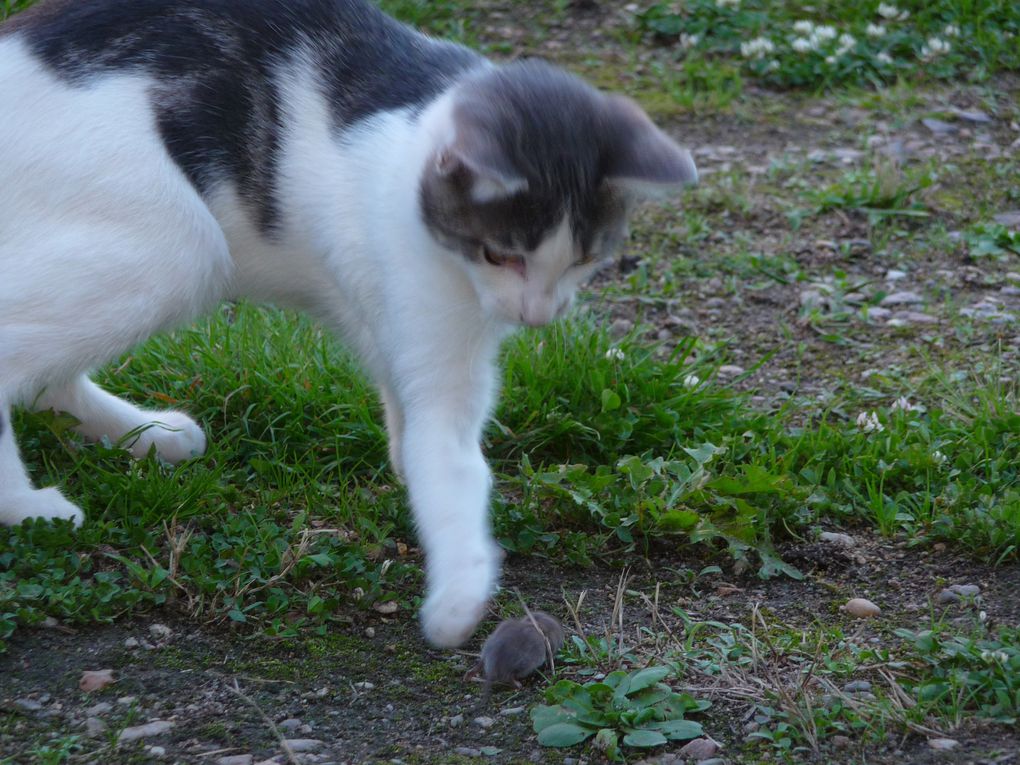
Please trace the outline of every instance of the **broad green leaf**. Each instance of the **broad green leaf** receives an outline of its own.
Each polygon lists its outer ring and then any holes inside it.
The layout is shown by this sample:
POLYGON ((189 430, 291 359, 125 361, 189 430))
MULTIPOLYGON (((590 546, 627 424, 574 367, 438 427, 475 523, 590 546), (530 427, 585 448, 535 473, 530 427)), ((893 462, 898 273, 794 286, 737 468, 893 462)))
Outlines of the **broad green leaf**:
POLYGON ((629 688, 627 692, 629 695, 654 685, 668 676, 671 672, 670 668, 662 666, 645 668, 630 675, 630 681, 629 688))
POLYGON ((569 747, 581 742, 594 735, 595 730, 572 723, 556 723, 538 732, 538 741, 541 745, 555 747, 569 747))
POLYGON ((530 714, 533 722, 533 728, 536 733, 556 723, 569 721, 571 716, 564 713, 561 707, 557 706, 551 706, 541 705, 532 709, 530 714))
POLYGON ((667 743, 668 739, 663 734, 653 730, 637 729, 629 732, 624 736, 623 743, 628 746, 647 748, 661 745, 667 743))
POLYGON ((703 729, 701 724, 693 721, 683 720, 666 720, 666 721, 647 723, 643 726, 645 729, 654 730, 671 740, 683 740, 697 738, 703 734, 703 729))

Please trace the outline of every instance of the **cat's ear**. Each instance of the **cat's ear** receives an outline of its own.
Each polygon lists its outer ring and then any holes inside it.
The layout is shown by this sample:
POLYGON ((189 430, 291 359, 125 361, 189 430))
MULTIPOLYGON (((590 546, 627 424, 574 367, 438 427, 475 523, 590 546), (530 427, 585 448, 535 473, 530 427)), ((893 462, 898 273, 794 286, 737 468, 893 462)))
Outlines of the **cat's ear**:
POLYGON ((606 178, 611 185, 640 196, 656 196, 671 192, 682 186, 696 184, 698 179, 697 170, 691 153, 678 145, 652 122, 645 112, 631 99, 616 95, 608 95, 605 104, 605 117, 611 136, 607 161, 606 178))
POLYGON ((484 126, 491 121, 486 114, 480 113, 487 107, 477 104, 462 105, 454 111, 454 137, 451 143, 440 151, 436 158, 436 170, 441 177, 460 176, 466 180, 473 202, 485 203, 507 198, 528 189, 528 181, 513 166, 491 131, 484 126))

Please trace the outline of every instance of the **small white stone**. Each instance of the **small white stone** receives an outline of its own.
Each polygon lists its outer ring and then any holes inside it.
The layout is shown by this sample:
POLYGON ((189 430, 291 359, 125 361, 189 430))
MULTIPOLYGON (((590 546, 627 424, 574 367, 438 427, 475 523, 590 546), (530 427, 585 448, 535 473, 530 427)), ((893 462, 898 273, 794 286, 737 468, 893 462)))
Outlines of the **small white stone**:
POLYGON ((875 604, 869 600, 862 598, 852 598, 841 608, 847 613, 857 618, 869 618, 876 617, 881 614, 881 609, 875 604))
POLYGON ((820 541, 838 546, 850 548, 855 546, 856 542, 855 538, 847 534, 836 532, 822 532, 819 536, 820 541))
POLYGON ((448 720, 449 726, 454 728, 459 727, 463 724, 464 720, 463 714, 456 714, 458 715, 451 716, 448 720))
POLYGON ((128 742, 152 736, 156 736, 165 733, 174 727, 175 723, 171 721, 156 720, 142 725, 125 728, 120 734, 118 738, 118 742, 128 742))
POLYGON ((737 365, 724 365, 718 368, 719 374, 728 377, 737 376, 744 373, 744 368, 737 365))
POLYGON ((959 742, 957 740, 946 738, 933 738, 928 740, 929 747, 938 751, 946 751, 951 750, 958 746, 959 742))
POLYGON ((288 718, 277 724, 278 728, 285 731, 292 731, 298 729, 302 724, 301 720, 296 718, 288 718))
POLYGON ((284 739, 284 742, 291 751, 296 753, 303 752, 308 752, 315 751, 322 748, 324 744, 321 740, 313 739, 284 739))
POLYGON ((889 269, 885 275, 885 279, 890 282, 902 280, 908 276, 907 272, 901 270, 893 269, 889 269))
POLYGON ((85 726, 86 734, 90 737, 97 737, 103 734, 107 729, 106 723, 102 720, 96 717, 88 717, 85 721, 85 726))
POLYGON ((161 746, 146 746, 146 750, 151 756, 156 757, 163 757, 166 753, 166 749, 161 746))
POLYGON ((254 757, 250 754, 239 754, 220 757, 216 760, 216 765, 252 765, 254 757))
POLYGON ((922 296, 915 292, 906 291, 891 293, 881 300, 881 306, 907 305, 921 303, 925 301, 922 296))
POLYGON ((157 640, 167 640, 172 634, 171 629, 166 625, 159 623, 154 623, 149 626, 149 632, 152 637, 157 640))
POLYGON ((492 717, 482 716, 474 718, 473 722, 484 729, 488 729, 494 725, 495 721, 492 717))
POLYGON ((130 637, 124 640, 124 644, 125 648, 132 649, 139 647, 139 641, 134 637, 130 637))

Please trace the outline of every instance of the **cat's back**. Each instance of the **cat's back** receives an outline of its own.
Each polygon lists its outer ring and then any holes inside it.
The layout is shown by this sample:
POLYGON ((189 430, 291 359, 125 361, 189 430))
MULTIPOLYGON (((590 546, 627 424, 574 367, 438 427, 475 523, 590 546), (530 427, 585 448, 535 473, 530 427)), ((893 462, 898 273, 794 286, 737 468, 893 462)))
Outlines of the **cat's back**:
MULTIPOLYGON (((146 81, 144 101, 135 108, 152 113, 160 141, 197 190, 204 195, 230 180, 263 230, 273 229, 280 216, 276 191, 281 142, 288 129, 285 89, 298 74, 323 97, 333 129, 341 131, 376 113, 425 105, 465 71, 480 65, 485 59, 461 46, 433 40, 392 19, 367 0, 44 0, 0 27, 0 71, 8 71, 10 62, 27 50, 32 62, 69 89, 82 90, 113 79, 146 81)), ((3 109, 17 102, 0 94, 3 109)))

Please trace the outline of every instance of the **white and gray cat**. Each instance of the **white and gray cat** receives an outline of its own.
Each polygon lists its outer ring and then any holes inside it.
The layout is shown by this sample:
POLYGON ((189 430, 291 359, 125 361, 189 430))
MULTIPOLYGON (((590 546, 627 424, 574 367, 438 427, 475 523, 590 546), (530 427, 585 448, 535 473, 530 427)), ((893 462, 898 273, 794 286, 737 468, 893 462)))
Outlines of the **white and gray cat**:
POLYGON ((427 596, 421 613, 425 636, 437 646, 457 645, 471 634, 497 581, 500 558, 488 524, 490 473, 480 448, 481 431, 493 405, 499 342, 517 325, 543 325, 564 314, 579 284, 610 257, 625 233, 626 215, 636 198, 696 181, 694 162, 629 99, 603 94, 555 67, 533 60, 496 65, 464 47, 428 38, 390 18, 363 0, 49 0, 0 27, 0 524, 31 518, 83 520, 82 511, 54 488, 34 489, 18 454, 9 414, 16 403, 68 411, 89 440, 142 431, 130 448, 138 456, 151 448, 173 463, 204 452, 206 435, 196 422, 181 412, 145 410, 100 390, 86 374, 154 333, 188 322, 225 299, 247 297, 302 309, 339 333, 358 353, 384 400, 392 465, 405 481, 427 563, 427 596))

